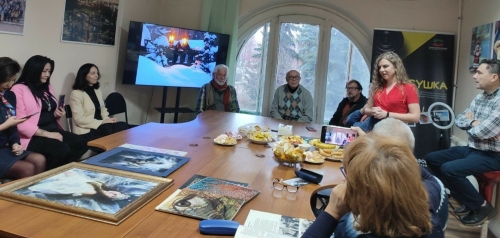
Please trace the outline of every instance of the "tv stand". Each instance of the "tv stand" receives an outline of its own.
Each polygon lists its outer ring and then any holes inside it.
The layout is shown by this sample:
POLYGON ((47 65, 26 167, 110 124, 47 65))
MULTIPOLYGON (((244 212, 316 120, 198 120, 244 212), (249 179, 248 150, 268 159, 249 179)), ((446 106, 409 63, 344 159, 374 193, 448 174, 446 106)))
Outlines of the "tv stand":
POLYGON ((157 111, 161 113, 160 123, 164 123, 164 119, 165 113, 174 113, 174 123, 177 123, 178 119, 178 113, 194 113, 194 110, 184 107, 180 108, 179 105, 180 97, 181 87, 177 87, 176 98, 175 107, 166 107, 166 105, 167 91, 168 87, 164 87, 163 90, 162 103, 162 107, 160 108, 155 108, 157 111))

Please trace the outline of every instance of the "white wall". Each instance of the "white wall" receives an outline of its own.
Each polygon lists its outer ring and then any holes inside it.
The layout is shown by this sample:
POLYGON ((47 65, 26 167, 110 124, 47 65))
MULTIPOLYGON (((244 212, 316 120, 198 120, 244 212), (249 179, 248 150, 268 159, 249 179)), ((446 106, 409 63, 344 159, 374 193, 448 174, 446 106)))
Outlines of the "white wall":
MULTIPOLYGON (((463 7, 463 18, 460 39, 460 51, 458 67, 458 79, 456 93, 459 96, 456 96, 455 113, 459 113, 467 108, 474 97, 482 91, 475 89, 475 85, 472 78, 473 74, 468 70, 469 66, 471 40, 472 36, 472 28, 481 25, 488 23, 492 23, 500 20, 500 1, 496 0, 464 0, 463 7)), ((500 217, 498 214, 490 223, 489 227, 496 237, 500 237, 500 217)), ((462 140, 467 142, 467 134, 463 131, 455 127, 453 134, 462 140)), ((496 193, 497 201, 495 206, 498 211, 500 211, 500 191, 498 188, 496 193)))

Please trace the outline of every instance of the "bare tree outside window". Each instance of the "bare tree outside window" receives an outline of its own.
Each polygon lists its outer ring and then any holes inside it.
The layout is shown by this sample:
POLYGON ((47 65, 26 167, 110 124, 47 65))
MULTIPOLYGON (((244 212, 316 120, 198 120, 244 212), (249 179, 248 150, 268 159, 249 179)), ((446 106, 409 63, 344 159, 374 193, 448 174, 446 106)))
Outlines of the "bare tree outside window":
POLYGON ((235 87, 237 92, 239 104, 241 110, 253 113, 257 113, 261 111, 262 85, 266 82, 264 77, 266 68, 269 30, 269 22, 263 26, 257 29, 253 35, 249 38, 241 49, 238 56, 237 63, 235 83, 235 87))
POLYGON ((277 45, 268 45, 269 35, 273 33, 269 22, 257 28, 251 36, 247 38, 238 55, 235 83, 241 110, 248 113, 257 114, 262 113, 262 98, 272 96, 272 95, 263 95, 264 85, 274 85, 273 90, 268 90, 270 94, 274 94, 276 88, 286 83, 285 74, 290 70, 295 69, 301 73, 301 84, 311 92, 314 98, 323 98, 316 95, 323 92, 322 90, 314 91, 318 84, 317 80, 325 80, 317 78, 317 68, 327 71, 324 113, 320 121, 327 123, 331 118, 339 103, 346 94, 345 89, 345 83, 351 79, 356 79, 362 84, 364 96, 368 95, 370 75, 369 67, 359 50, 348 37, 334 27, 330 28, 330 41, 328 50, 320 47, 320 25, 300 23, 280 23, 279 35, 277 45), (268 53, 268 48, 277 48, 277 65, 269 65, 272 71, 276 72, 276 78, 266 79, 265 76, 268 53), (318 54, 321 50, 329 52, 328 62, 321 62, 324 66, 318 65, 318 54))
POLYGON ((286 73, 291 70, 296 70, 300 72, 301 76, 301 85, 308 89, 314 98, 314 88, 316 76, 316 64, 318 52, 319 38, 319 25, 287 23, 282 23, 280 30, 280 38, 278 52, 278 58, 275 89, 280 86, 286 83, 286 73))

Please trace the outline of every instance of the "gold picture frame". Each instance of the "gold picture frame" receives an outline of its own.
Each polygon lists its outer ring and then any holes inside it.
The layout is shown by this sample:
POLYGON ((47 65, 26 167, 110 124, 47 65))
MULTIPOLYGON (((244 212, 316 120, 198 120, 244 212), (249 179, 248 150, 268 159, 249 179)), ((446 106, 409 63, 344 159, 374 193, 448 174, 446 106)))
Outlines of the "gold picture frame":
POLYGON ((14 202, 89 219, 115 225, 119 224, 173 184, 173 180, 171 179, 89 165, 75 162, 31 177, 15 181, 0 188, 0 198, 14 202))

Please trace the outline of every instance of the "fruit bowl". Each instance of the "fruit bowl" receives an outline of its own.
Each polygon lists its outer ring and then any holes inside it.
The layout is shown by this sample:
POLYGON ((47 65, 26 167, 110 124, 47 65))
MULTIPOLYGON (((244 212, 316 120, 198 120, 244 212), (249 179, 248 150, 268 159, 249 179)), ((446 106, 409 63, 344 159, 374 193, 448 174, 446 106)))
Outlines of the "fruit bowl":
POLYGON ((297 163, 301 163, 304 161, 305 155, 304 157, 304 152, 301 148, 297 148, 292 144, 286 141, 280 141, 274 145, 273 150, 275 160, 280 164, 286 166, 291 167, 295 167, 297 163))

